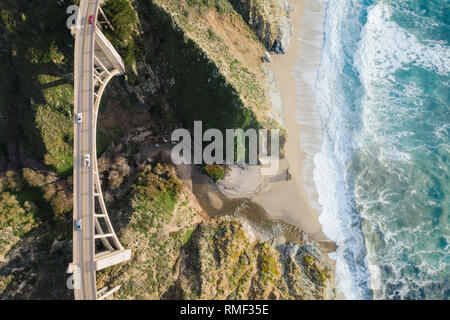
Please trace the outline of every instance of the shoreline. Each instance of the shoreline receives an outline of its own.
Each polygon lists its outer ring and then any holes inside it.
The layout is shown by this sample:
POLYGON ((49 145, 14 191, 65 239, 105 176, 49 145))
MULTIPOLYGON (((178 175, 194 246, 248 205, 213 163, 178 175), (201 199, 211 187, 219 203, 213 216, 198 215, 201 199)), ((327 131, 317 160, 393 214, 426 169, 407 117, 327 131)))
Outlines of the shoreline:
MULTIPOLYGON (((310 63, 315 57, 309 52, 302 52, 309 49, 300 45, 303 38, 311 34, 312 39, 316 35, 311 32, 314 26, 308 26, 309 21, 303 21, 305 8, 304 0, 291 0, 291 6, 295 9, 290 15, 290 21, 293 25, 293 32, 289 46, 285 54, 277 54, 271 55, 271 62, 266 64, 272 72, 281 97, 283 108, 283 125, 288 132, 288 136, 285 147, 285 159, 280 160, 280 168, 277 175, 263 178, 267 191, 250 197, 252 201, 262 206, 272 219, 278 219, 294 225, 304 231, 314 240, 320 243, 323 256, 333 269, 333 285, 335 289, 336 263, 328 255, 336 249, 334 242, 327 238, 322 229, 322 225, 319 220, 320 211, 313 179, 313 156, 320 151, 321 139, 321 127, 314 104, 314 84, 308 83, 301 83, 304 93, 299 97, 298 87, 299 83, 293 75, 301 77, 304 73, 313 70, 304 70, 304 63, 310 63), (287 182, 286 175, 287 169, 293 178, 287 182)), ((312 64, 316 71, 321 59, 316 59, 312 64)))
POLYGON ((294 30, 288 50, 285 54, 271 56, 272 61, 268 65, 273 73, 277 86, 282 98, 284 125, 288 133, 288 137, 285 147, 285 159, 280 160, 280 168, 277 176, 263 177, 263 183, 268 185, 266 192, 252 196, 251 200, 261 205, 275 218, 282 219, 297 226, 309 234, 314 240, 323 241, 329 240, 322 231, 322 226, 318 219, 319 212, 314 208, 302 182, 303 170, 307 154, 303 148, 300 136, 303 129, 297 121, 298 105, 302 113, 303 109, 298 102, 296 91, 296 83, 292 74, 297 64, 300 51, 300 44, 298 40, 300 32, 300 22, 304 9, 303 0, 290 1, 294 10, 291 14, 290 19, 294 26, 294 30), (276 178, 285 175, 287 168, 292 175, 292 180, 276 178))

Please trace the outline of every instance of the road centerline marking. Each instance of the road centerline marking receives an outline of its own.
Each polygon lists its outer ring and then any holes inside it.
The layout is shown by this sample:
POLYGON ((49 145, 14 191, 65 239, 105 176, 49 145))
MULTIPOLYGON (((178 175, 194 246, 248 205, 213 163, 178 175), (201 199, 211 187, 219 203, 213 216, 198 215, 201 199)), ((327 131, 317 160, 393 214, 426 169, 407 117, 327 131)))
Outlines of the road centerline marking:
MULTIPOLYGON (((91 0, 89 0, 86 15, 84 34, 83 43, 83 55, 82 78, 82 112, 87 114, 85 107, 85 73, 84 69, 86 68, 86 37, 88 25, 87 23, 91 4, 91 0)), ((83 268, 84 292, 86 299, 88 296, 87 290, 86 275, 86 266, 85 257, 86 253, 85 246, 86 248, 85 242, 86 243, 85 239, 86 231, 85 224, 86 226, 85 218, 83 217, 85 210, 85 200, 82 204, 82 209, 81 216, 83 220, 82 223, 82 246, 83 252, 82 256, 83 268)), ((82 152, 86 152, 85 149, 85 143, 86 121, 83 121, 82 146, 82 152)), ((84 193, 84 189, 88 189, 85 184, 85 171, 84 162, 82 162, 82 194, 84 193)), ((88 171, 86 168, 86 174, 88 171)))

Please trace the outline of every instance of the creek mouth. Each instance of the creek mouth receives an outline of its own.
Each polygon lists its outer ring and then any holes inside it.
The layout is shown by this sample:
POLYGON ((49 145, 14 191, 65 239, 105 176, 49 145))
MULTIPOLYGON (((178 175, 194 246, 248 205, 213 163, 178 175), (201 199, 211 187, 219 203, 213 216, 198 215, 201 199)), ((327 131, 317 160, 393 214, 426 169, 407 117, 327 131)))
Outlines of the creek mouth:
MULTIPOLYGON (((294 242, 301 244, 310 239, 307 234, 297 227, 281 220, 272 218, 264 208, 263 206, 245 197, 228 197, 221 192, 216 184, 212 182, 210 178, 203 174, 198 166, 192 166, 191 170, 192 186, 192 192, 201 206, 211 218, 217 218, 223 216, 231 216, 236 217, 246 222, 252 229, 259 240, 264 241, 282 242, 287 241, 294 242)), ((325 253, 329 253, 335 250, 334 243, 323 241, 315 241, 319 243, 321 250, 325 253)))

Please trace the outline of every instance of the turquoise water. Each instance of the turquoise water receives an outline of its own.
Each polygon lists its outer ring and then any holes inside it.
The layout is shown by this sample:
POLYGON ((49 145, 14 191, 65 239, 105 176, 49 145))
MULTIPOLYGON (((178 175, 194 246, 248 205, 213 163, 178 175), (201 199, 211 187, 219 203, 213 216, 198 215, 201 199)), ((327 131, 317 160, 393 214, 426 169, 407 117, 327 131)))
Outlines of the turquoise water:
POLYGON ((338 288, 347 298, 378 299, 450 299, 450 260, 449 249, 450 233, 448 222, 450 207, 450 108, 450 2, 437 0, 377 1, 336 0, 327 2, 322 55, 316 83, 316 105, 321 117, 323 129, 323 141, 320 153, 315 156, 314 178, 318 191, 322 212, 320 219, 326 234, 339 245, 334 257, 337 262, 338 288))

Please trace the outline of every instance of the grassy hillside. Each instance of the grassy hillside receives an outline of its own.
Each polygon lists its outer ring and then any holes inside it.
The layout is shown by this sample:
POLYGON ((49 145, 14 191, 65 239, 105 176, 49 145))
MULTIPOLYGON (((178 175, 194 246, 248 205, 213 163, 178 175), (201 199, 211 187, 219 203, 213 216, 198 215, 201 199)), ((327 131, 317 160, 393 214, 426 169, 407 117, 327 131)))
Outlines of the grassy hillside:
POLYGON ((0 144, 16 143, 22 145, 29 151, 49 165, 53 166, 60 174, 65 175, 69 174, 72 164, 73 129, 72 125, 73 93, 72 77, 73 71, 73 40, 65 27, 66 17, 64 2, 28 0, 5 0, 0 4, 1 10, 0 22, 2 55, 6 62, 0 65, 1 85, 3 93, 0 102, 0 112, 9 124, 9 130, 0 134, 0 144))
POLYGON ((163 54, 176 64, 171 64, 172 91, 178 113, 185 122, 191 122, 195 119, 206 119, 206 127, 227 128, 243 128, 269 126, 270 120, 265 112, 269 109, 264 84, 264 76, 260 66, 260 59, 264 54, 264 48, 253 33, 227 1, 177 1, 173 0, 163 1, 155 0, 152 5, 145 1, 137 1, 139 7, 144 8, 141 20, 155 22, 151 27, 153 31, 159 26, 164 25, 173 30, 162 30, 159 41, 163 54))
POLYGON ((276 127, 275 122, 267 115, 270 108, 265 85, 265 76, 260 67, 261 59, 265 52, 263 46, 242 18, 233 8, 228 1, 221 0, 213 1, 180 1, 108 0, 104 6, 106 14, 120 27, 113 30, 105 31, 108 38, 114 43, 125 60, 128 71, 127 77, 135 92, 152 110, 152 115, 168 122, 176 123, 180 122, 186 127, 191 128, 194 120, 203 120, 205 128, 243 128, 276 127), (133 13, 131 7, 137 14, 137 22, 133 13))

